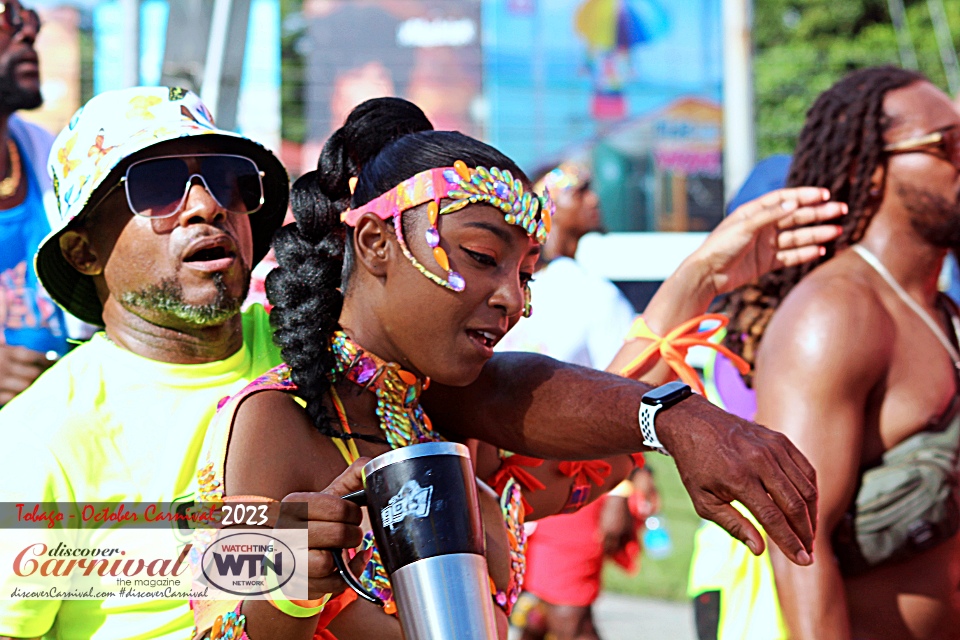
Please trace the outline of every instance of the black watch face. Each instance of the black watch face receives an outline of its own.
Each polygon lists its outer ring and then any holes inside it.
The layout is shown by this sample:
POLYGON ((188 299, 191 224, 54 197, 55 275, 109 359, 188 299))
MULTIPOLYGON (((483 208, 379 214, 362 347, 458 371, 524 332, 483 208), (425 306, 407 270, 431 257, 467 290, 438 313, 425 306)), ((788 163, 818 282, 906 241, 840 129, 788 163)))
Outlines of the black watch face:
POLYGON ((653 405, 670 406, 691 395, 691 388, 685 383, 678 381, 674 381, 656 388, 646 393, 642 398, 642 402, 648 404, 653 405))

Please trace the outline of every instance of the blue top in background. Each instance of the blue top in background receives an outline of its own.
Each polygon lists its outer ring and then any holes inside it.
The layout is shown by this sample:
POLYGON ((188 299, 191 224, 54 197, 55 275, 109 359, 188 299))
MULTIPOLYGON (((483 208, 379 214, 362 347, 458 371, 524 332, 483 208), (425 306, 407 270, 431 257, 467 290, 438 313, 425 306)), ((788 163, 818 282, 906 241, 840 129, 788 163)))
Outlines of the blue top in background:
MULTIPOLYGON (((55 351, 62 356, 67 350, 66 333, 63 312, 51 299, 37 280, 33 259, 40 243, 51 230, 44 209, 41 189, 29 163, 24 161, 24 178, 28 180, 27 196, 20 205, 0 212, 0 343, 23 346, 40 352, 55 351)), ((21 156, 25 157, 22 145, 18 144, 21 156)))

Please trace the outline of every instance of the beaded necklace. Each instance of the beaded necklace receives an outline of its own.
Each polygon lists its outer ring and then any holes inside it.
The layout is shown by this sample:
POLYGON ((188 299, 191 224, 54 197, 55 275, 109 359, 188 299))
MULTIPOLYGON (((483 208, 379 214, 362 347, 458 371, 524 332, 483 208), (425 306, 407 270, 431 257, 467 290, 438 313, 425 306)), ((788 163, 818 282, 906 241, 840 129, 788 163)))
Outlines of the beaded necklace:
MULTIPOLYGON (((374 393, 377 398, 376 412, 383 432, 390 447, 394 449, 418 443, 442 440, 419 405, 420 392, 428 385, 394 363, 388 363, 370 352, 365 351, 341 331, 333 336, 332 349, 336 359, 336 368, 333 375, 334 381, 347 379, 374 393)), ((373 553, 360 578, 361 583, 384 602, 385 613, 396 614, 396 604, 393 598, 391 585, 371 531, 364 536, 362 551, 372 549, 373 553)), ((343 429, 347 433, 352 433, 344 408, 335 388, 331 386, 331 396, 343 429)), ((338 440, 333 440, 347 460, 354 461, 360 456, 352 439, 347 441, 350 449, 338 440)))
POLYGON ((440 441, 441 437, 435 432, 430 421, 419 404, 419 398, 422 391, 428 385, 395 363, 389 363, 360 347, 340 330, 333 336, 332 347, 337 362, 334 376, 336 380, 349 380, 373 392, 377 398, 376 414, 380 422, 380 426, 389 445, 393 449, 423 442, 440 441))

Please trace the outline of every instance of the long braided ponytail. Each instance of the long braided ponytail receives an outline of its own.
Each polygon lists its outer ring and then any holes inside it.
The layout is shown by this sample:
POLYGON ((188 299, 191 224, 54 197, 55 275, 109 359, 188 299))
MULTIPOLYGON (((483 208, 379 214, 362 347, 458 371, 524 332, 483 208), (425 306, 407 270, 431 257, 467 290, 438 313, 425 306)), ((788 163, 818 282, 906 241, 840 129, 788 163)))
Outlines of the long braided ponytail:
POLYGON ((350 180, 388 144, 409 133, 432 129, 432 125, 420 109, 408 101, 395 98, 380 98, 365 102, 352 111, 343 126, 328 139, 319 158, 317 170, 306 173, 293 184, 290 200, 297 224, 284 226, 275 235, 273 243, 279 266, 266 277, 266 292, 272 304, 271 323, 275 330, 274 337, 298 387, 298 393, 307 403, 306 410, 320 432, 333 437, 348 437, 332 424, 323 400, 331 385, 328 376, 337 363, 330 349, 330 338, 338 330, 343 301, 341 290, 346 230, 339 215, 350 206, 350 180))

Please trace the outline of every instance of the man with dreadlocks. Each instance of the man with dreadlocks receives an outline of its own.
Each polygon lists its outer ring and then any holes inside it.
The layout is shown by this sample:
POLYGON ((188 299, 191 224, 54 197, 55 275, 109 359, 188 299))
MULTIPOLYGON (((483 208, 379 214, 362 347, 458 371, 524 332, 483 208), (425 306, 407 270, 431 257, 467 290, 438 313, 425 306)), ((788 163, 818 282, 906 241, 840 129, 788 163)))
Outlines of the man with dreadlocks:
POLYGON ((918 73, 887 67, 855 71, 820 96, 808 114, 787 183, 825 187, 850 209, 841 233, 819 261, 767 275, 756 285, 740 289, 726 301, 725 310, 732 318, 726 343, 755 366, 752 382, 757 395, 757 420, 789 436, 814 463, 820 479, 820 527, 812 567, 792 567, 776 549, 770 549, 780 604, 791 638, 960 638, 960 541, 955 487, 959 433, 957 311, 936 288, 947 249, 960 245, 960 116, 949 98, 918 73))

